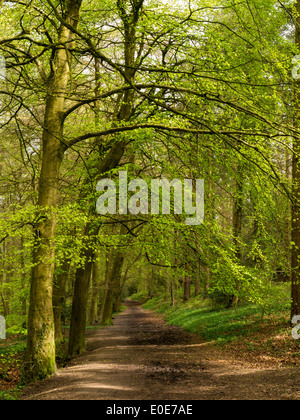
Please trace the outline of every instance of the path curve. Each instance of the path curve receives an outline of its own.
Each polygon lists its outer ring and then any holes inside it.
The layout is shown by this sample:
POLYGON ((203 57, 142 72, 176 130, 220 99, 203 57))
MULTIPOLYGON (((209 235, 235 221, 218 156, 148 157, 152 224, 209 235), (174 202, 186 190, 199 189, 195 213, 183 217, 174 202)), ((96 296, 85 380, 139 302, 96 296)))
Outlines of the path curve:
POLYGON ((26 400, 190 400, 284 399, 291 400, 300 399, 300 368, 261 369, 231 358, 221 351, 204 342, 197 336, 184 332, 181 328, 167 325, 159 316, 144 310, 135 302, 127 302, 127 310, 117 316, 112 326, 87 332, 88 351, 74 360, 73 365, 59 370, 58 374, 50 379, 29 385, 24 389, 21 399, 26 400))

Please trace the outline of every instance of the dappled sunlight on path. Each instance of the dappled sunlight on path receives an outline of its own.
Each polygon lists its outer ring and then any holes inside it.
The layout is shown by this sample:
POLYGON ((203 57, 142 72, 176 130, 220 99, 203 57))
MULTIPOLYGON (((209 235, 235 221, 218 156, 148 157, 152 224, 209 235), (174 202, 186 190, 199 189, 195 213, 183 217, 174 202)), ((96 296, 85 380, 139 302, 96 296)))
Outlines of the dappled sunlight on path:
POLYGON ((177 327, 167 325, 156 315, 142 309, 139 305, 128 302, 127 310, 119 315, 112 326, 87 332, 88 352, 74 359, 71 366, 61 369, 55 377, 26 387, 22 399, 63 400, 177 400, 228 399, 300 399, 300 373, 298 368, 265 369, 232 359, 225 353, 204 342, 196 336, 185 332, 177 327))

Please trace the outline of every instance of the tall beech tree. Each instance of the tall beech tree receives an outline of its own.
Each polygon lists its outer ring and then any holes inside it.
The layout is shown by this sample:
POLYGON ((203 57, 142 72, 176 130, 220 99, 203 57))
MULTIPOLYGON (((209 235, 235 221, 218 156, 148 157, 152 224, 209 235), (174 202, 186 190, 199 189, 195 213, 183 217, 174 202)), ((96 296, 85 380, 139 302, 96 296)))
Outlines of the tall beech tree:
POLYGON ((53 292, 53 280, 55 259, 54 248, 54 240, 56 225, 56 217, 53 209, 57 206, 58 197, 59 173, 63 157, 63 124, 66 98, 71 69, 71 58, 70 49, 74 47, 74 29, 78 27, 80 16, 81 0, 67 0, 62 3, 61 15, 64 22, 60 25, 58 41, 54 53, 51 75, 48 80, 42 143, 43 155, 38 194, 39 220, 35 228, 35 242, 33 258, 34 265, 32 272, 29 313, 28 320, 28 336, 24 374, 26 380, 40 379, 51 376, 55 371, 56 367, 55 358, 55 350, 53 308, 52 296, 53 292))

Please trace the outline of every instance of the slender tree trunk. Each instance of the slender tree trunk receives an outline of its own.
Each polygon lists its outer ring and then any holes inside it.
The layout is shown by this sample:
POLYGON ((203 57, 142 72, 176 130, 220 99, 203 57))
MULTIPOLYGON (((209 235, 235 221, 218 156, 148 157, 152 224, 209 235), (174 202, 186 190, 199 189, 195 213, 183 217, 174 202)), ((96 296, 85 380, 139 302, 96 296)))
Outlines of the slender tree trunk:
POLYGON ((174 285, 175 280, 174 275, 171 271, 171 304, 173 308, 175 305, 175 283, 174 285))
POLYGON ((164 301, 168 301, 169 300, 170 290, 170 280, 168 276, 166 276, 165 279, 165 286, 164 301))
MULTIPOLYGON (((120 289, 120 283, 121 273, 123 265, 124 259, 124 253, 120 250, 116 251, 112 250, 110 256, 111 254, 112 261, 108 268, 108 274, 106 299, 103 302, 103 306, 102 325, 112 325, 112 320, 113 308, 118 290, 120 289)), ((127 228, 122 224, 120 230, 120 235, 124 235, 128 233, 127 228)))
POLYGON ((194 291, 194 295, 195 297, 199 295, 201 291, 199 275, 200 269, 199 265, 198 268, 198 269, 196 273, 195 272, 194 280, 194 284, 195 288, 194 291))
POLYGON ((186 302, 190 299, 191 295, 191 278, 189 274, 185 274, 184 281, 184 294, 183 301, 186 302))
POLYGON ((6 243, 5 241, 0 245, 0 249, 2 264, 2 269, 0 272, 0 276, 1 280, 0 285, 1 287, 2 285, 1 298, 3 309, 3 314, 5 318, 9 313, 9 297, 7 293, 7 288, 5 293, 4 291, 5 289, 5 286, 7 286, 8 280, 7 271, 5 261, 6 263, 6 243))
POLYGON ((295 142, 294 141, 293 169, 293 196, 295 201, 292 206, 292 225, 291 238, 293 246, 292 248, 291 265, 291 278, 292 282, 291 293, 292 302, 291 313, 291 318, 295 315, 300 315, 300 262, 299 258, 300 256, 299 252, 300 246, 300 212, 299 208, 300 200, 300 175, 299 160, 298 156, 300 156, 300 145, 295 142))
MULTIPOLYGON (((43 138, 43 155, 38 194, 38 202, 40 219, 36 226, 35 237, 35 243, 33 255, 33 265, 31 280, 30 303, 29 307, 27 348, 23 374, 24 381, 29 381, 46 378, 54 374, 56 370, 55 355, 55 340, 54 321, 52 301, 52 293, 54 269, 54 239, 56 227, 56 218, 54 209, 57 204, 59 185, 59 172, 63 157, 62 141, 63 137, 63 116, 66 92, 70 74, 70 63, 71 57, 68 53, 68 49, 71 45, 73 38, 73 33, 62 24, 60 31, 59 41, 65 45, 56 49, 53 65, 53 73, 49 81, 49 86, 45 112, 43 138)), ((69 0, 66 4, 64 19, 75 28, 78 24, 81 4, 81 0, 69 0)))
POLYGON ((93 266, 92 275, 92 294, 91 305, 89 321, 90 324, 96 324, 99 322, 98 313, 98 309, 100 290, 100 276, 101 274, 99 257, 98 254, 94 262, 93 266))
POLYGON ((155 272, 153 266, 151 270, 151 275, 149 276, 148 287, 148 296, 149 298, 153 298, 154 294, 153 294, 155 279, 155 272))
POLYGON ((65 296, 66 283, 67 283, 70 267, 70 261, 65 261, 55 279, 53 287, 53 308, 55 331, 55 340, 57 344, 63 340, 62 327, 62 309, 63 303, 65 296))
MULTIPOLYGON (((241 249, 241 245, 242 225, 243 203, 243 191, 242 172, 242 168, 238 165, 236 173, 236 183, 235 194, 233 204, 233 239, 236 258, 241 262, 241 256, 242 258, 241 249)), ((239 297, 238 299, 238 293, 231 296, 227 307, 235 307, 238 303, 239 297)), ((236 286, 237 292, 240 288, 240 285, 238 283, 236 286)))
POLYGON ((122 276, 120 276, 119 288, 117 290, 115 299, 115 303, 113 309, 114 312, 120 312, 121 308, 122 298, 122 293, 124 288, 128 273, 129 269, 129 265, 122 276))
POLYGON ((110 273, 112 262, 112 252, 111 250, 106 253, 106 263, 104 280, 103 289, 103 294, 100 311, 99 315, 99 319, 100 323, 102 323, 105 304, 109 287, 110 273))
MULTIPOLYGON (((292 173, 293 181, 293 197, 294 201, 292 207, 292 212, 291 217, 292 221, 291 230, 292 249, 291 262, 291 280, 292 284, 291 291, 292 302, 291 311, 291 318, 295 315, 300 315, 300 238, 300 142, 298 138, 294 138, 293 143, 292 173)), ((298 129, 299 127, 300 105, 300 82, 295 80, 295 108, 294 123, 298 129)), ((296 32, 295 41, 298 48, 300 48, 300 0, 298 0, 296 4, 297 11, 296 22, 296 32)))
POLYGON ((94 260, 97 238, 99 230, 99 225, 95 224, 93 225, 88 223, 85 228, 85 235, 88 239, 81 256, 86 260, 83 266, 77 268, 76 272, 74 290, 69 340, 69 356, 70 358, 85 351, 85 334, 87 318, 87 312, 88 292, 92 271, 94 260))
POLYGON ((207 266, 200 265, 200 276, 202 285, 202 289, 203 297, 206 298, 208 297, 209 286, 210 282, 210 274, 211 276, 210 268, 211 267, 207 266))
POLYGON ((242 231, 242 224, 243 202, 243 192, 242 171, 240 167, 237 169, 236 184, 236 188, 233 206, 233 232, 235 251, 236 258, 241 261, 241 249, 240 242, 242 231))
POLYGON ((114 304, 116 292, 120 286, 120 282, 121 272, 124 260, 124 256, 123 256, 122 252, 117 252, 114 258, 111 271, 110 272, 109 288, 108 288, 106 297, 103 311, 102 324, 105 325, 111 325, 112 323, 113 306, 114 304))
POLYGON ((105 288, 103 294, 100 310, 99 315, 99 321, 102 325, 103 316, 104 312, 105 304, 107 298, 108 288, 108 284, 109 283, 105 284, 105 288))
MULTIPOLYGON (((25 269, 26 265, 25 266, 24 249, 24 237, 22 234, 21 238, 20 247, 20 263, 22 272, 21 287, 23 291, 25 289, 26 281, 26 273, 25 269)), ((24 295, 22 298, 22 310, 21 314, 24 315, 26 315, 27 307, 27 299, 24 295)))

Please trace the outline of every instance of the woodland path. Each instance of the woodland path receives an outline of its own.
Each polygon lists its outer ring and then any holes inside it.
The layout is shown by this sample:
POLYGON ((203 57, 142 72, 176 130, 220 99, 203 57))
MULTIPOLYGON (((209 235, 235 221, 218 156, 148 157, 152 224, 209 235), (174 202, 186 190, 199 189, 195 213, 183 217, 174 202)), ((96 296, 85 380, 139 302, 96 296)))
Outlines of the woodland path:
POLYGON ((30 400, 188 400, 283 399, 291 400, 300 399, 300 368, 266 368, 235 359, 221 350, 203 342, 199 337, 185 332, 180 328, 168 325, 157 315, 145 310, 136 302, 126 302, 127 310, 116 317, 113 326, 87 332, 88 351, 72 361, 72 365, 60 370, 56 376, 48 380, 32 384, 24 389, 21 399, 30 400))

